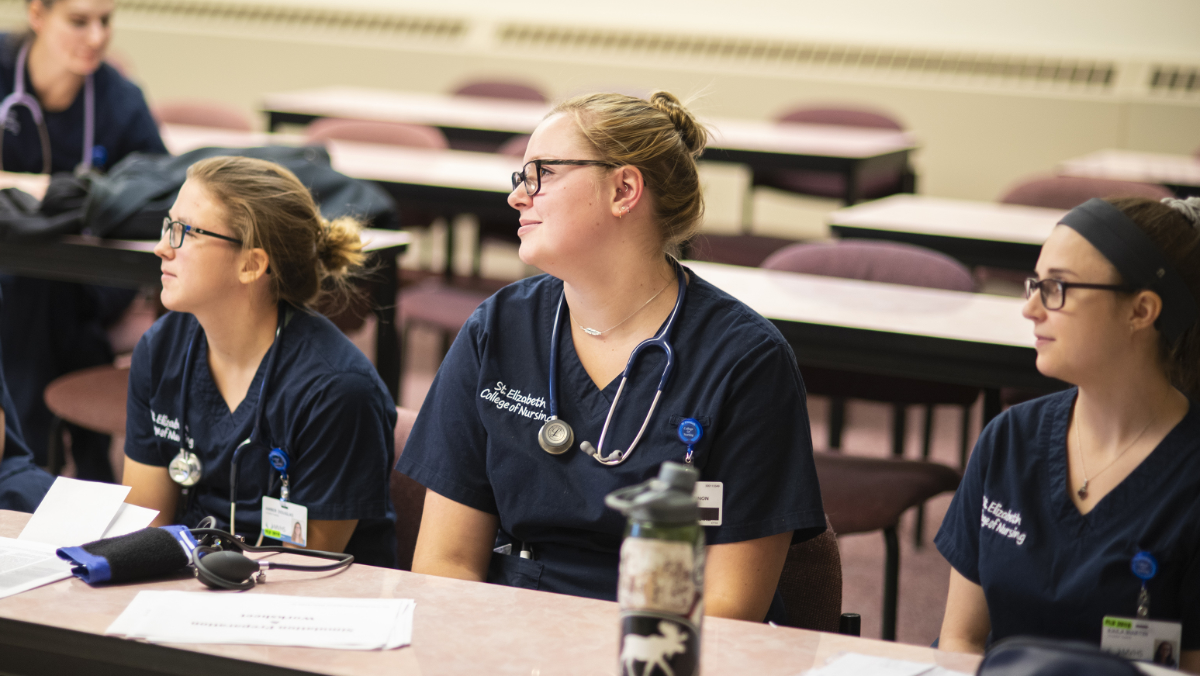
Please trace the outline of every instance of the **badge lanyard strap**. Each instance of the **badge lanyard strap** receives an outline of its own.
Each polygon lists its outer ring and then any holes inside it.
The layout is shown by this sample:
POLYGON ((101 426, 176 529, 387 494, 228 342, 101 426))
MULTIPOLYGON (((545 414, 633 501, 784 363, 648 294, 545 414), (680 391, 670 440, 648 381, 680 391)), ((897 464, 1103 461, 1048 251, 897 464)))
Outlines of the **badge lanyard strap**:
MULTIPOLYGON (((43 159, 43 173, 50 174, 52 169, 50 140, 42 109, 36 98, 27 92, 25 85, 25 66, 32 42, 27 41, 21 48, 18 54, 14 76, 14 91, 0 103, 0 170, 2 170, 3 127, 11 109, 17 106, 24 106, 30 113, 38 130, 43 159)), ((76 173, 82 173, 92 169, 94 147, 95 107, 94 74, 90 74, 85 77, 84 86, 84 109, 83 154, 81 162, 76 169, 76 173)))

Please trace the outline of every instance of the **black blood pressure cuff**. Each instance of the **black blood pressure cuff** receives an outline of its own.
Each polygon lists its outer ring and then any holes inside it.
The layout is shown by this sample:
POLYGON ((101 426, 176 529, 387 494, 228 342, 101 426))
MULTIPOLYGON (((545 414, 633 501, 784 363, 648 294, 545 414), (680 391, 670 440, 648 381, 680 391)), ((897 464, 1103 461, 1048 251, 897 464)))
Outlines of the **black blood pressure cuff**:
POLYGON ((79 546, 60 548, 56 551, 59 557, 73 564, 72 574, 91 585, 132 581, 165 575, 181 569, 190 564, 190 553, 197 547, 197 542, 187 527, 174 525, 157 528, 147 528, 122 536, 104 539, 79 546))

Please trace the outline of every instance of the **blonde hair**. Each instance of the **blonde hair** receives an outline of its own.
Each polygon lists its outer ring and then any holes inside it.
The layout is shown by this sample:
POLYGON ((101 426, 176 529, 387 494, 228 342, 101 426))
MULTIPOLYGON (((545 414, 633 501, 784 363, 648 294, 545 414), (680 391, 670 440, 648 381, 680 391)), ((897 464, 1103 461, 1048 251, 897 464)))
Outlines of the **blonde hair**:
POLYGON ((269 257, 270 289, 275 298, 311 310, 320 302, 324 306, 344 304, 357 294, 352 280, 361 270, 364 257, 360 236, 362 224, 352 217, 341 217, 330 222, 323 218, 309 191, 292 172, 273 162, 241 156, 222 156, 200 160, 188 169, 187 178, 200 184, 224 207, 228 225, 246 249, 263 248, 269 257))
POLYGON ((705 210, 696 162, 708 141, 708 133, 674 95, 664 91, 655 91, 647 100, 616 93, 601 93, 579 96, 560 103, 552 110, 551 115, 562 113, 572 115, 585 139, 595 148, 602 161, 620 166, 633 166, 640 170, 648 190, 653 197, 654 213, 664 250, 672 251, 695 234, 705 210))

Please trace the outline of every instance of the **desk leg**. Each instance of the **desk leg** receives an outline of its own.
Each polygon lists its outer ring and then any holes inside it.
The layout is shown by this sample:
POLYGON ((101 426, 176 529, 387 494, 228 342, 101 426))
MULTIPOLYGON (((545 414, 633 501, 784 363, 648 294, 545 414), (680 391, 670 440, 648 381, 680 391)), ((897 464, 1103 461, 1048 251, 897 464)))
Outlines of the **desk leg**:
POLYGON ((446 223, 445 252, 445 258, 444 279, 448 284, 452 282, 454 277, 454 267, 456 250, 455 225, 455 214, 447 214, 444 216, 446 223))
POLYGON ((986 426, 993 418, 1000 414, 1002 406, 1000 396, 1000 392, 998 388, 986 388, 984 391, 984 401, 982 421, 982 426, 986 426))
POLYGON ((277 113, 272 111, 267 113, 268 120, 267 121, 267 131, 272 132, 276 132, 280 122, 277 113))
POLYGON ((848 163, 845 175, 845 192, 843 197, 845 206, 850 206, 855 204, 860 200, 859 175, 862 163, 857 161, 848 163))
POLYGON ((373 257, 377 272, 381 277, 378 283, 373 286, 374 312, 377 320, 376 343, 376 367, 379 375, 385 384, 394 401, 399 402, 399 390, 400 358, 403 347, 400 343, 397 328, 400 316, 397 275, 398 271, 396 250, 387 250, 373 257))

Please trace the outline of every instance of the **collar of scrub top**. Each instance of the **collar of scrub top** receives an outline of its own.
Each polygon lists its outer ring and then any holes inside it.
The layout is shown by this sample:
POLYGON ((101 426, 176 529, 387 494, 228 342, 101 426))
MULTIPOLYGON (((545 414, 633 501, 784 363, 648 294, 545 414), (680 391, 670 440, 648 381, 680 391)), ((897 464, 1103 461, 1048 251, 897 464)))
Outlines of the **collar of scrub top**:
MULTIPOLYGON (((634 348, 622 373, 621 381, 606 418, 598 444, 594 448, 588 440, 581 443, 579 448, 604 465, 615 466, 624 462, 634 450, 646 430, 671 374, 674 363, 674 354, 670 340, 677 316, 683 304, 686 292, 685 274, 679 262, 671 257, 678 281, 678 292, 675 305, 665 324, 656 336, 643 341, 634 348), (650 347, 661 348, 666 354, 667 360, 655 396, 641 427, 628 449, 623 452, 618 449, 605 457, 603 451, 605 438, 622 392, 632 367, 641 352, 650 347)), ((551 338, 549 382, 549 404, 551 419, 557 419, 557 379, 556 375, 558 335, 565 295, 565 291, 560 297, 551 338)))
MULTIPOLYGON (((0 126, 5 125, 11 110, 17 106, 24 106, 31 114, 37 127, 41 143, 43 162, 43 173, 51 174, 51 152, 49 136, 42 109, 35 97, 27 92, 25 84, 25 75, 26 63, 32 41, 25 42, 18 53, 14 76, 14 90, 0 102, 0 126)), ((95 102, 93 73, 85 77, 84 90, 84 109, 83 151, 82 160, 75 170, 77 174, 84 173, 91 169, 94 150, 95 102)), ((2 149, 4 129, 0 128, 0 171, 3 169, 2 149)))
POLYGON ((1173 343, 1197 321, 1197 303, 1180 274, 1169 262, 1163 253, 1144 231, 1116 207, 1104 200, 1093 198, 1071 210, 1058 222, 1073 229, 1086 239, 1111 262, 1125 281, 1137 288, 1153 290, 1162 298, 1163 307, 1157 325, 1167 339, 1173 343))

